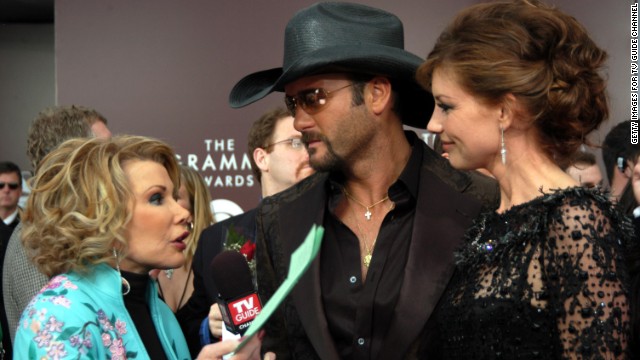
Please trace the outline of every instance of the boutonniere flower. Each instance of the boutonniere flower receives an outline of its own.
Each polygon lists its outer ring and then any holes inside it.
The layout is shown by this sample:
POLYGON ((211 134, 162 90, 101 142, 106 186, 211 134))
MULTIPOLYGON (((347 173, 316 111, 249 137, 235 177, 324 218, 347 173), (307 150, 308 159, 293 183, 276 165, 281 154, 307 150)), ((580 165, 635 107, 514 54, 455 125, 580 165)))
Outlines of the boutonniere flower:
POLYGON ((241 253, 247 260, 250 269, 255 280, 255 269, 256 267, 254 258, 256 246, 253 240, 249 236, 244 236, 242 228, 238 227, 230 226, 227 231, 227 236, 224 247, 224 251, 236 251, 241 253))
POLYGON ((248 262, 253 260, 256 246, 255 245, 252 241, 249 240, 245 242, 245 244, 240 248, 240 253, 244 255, 248 262))

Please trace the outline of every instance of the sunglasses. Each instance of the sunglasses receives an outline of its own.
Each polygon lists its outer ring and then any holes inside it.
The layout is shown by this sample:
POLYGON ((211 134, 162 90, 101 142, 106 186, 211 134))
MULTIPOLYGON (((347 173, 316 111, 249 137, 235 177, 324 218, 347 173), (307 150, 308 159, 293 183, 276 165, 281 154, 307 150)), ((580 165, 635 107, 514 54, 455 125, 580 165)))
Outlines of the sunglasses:
POLYGON ((316 88, 303 90, 292 96, 285 95, 285 104, 291 115, 295 117, 297 107, 300 106, 307 114, 314 114, 320 111, 327 103, 330 94, 346 88, 352 86, 353 82, 351 84, 329 91, 322 88, 316 88))
POLYGON ((18 183, 10 183, 0 182, 0 190, 4 189, 5 185, 6 185, 10 188, 8 189, 14 190, 18 189, 19 185, 18 183))
POLYGON ((294 149, 299 150, 297 149, 301 149, 305 146, 304 145, 303 141, 299 138, 291 138, 272 143, 266 146, 265 149, 267 149, 275 145, 279 144, 288 143, 289 146, 294 149))

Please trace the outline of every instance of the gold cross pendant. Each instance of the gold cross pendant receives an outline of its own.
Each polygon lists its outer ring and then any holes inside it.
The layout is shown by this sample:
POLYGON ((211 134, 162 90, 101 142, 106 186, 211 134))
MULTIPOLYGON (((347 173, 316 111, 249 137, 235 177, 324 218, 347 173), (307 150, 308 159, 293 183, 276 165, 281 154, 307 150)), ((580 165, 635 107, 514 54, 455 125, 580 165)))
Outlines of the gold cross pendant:
POLYGON ((366 268, 368 268, 371 262, 372 256, 371 254, 368 254, 364 256, 363 263, 366 268))

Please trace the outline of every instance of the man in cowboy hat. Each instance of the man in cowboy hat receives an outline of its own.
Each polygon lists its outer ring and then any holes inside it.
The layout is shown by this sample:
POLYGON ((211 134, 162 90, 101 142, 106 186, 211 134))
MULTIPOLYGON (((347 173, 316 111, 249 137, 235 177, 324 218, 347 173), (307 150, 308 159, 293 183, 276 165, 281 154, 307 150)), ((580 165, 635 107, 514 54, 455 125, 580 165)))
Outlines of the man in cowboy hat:
POLYGON ((412 131, 403 131, 403 124, 424 128, 434 108, 433 97, 415 84, 414 73, 421 62, 420 58, 404 50, 402 22, 395 16, 379 9, 351 3, 318 3, 297 13, 289 22, 285 31, 285 49, 283 67, 254 73, 239 81, 230 93, 231 107, 243 107, 275 91, 284 92, 286 104, 294 117, 294 125, 302 134, 311 166, 319 172, 280 194, 264 199, 258 211, 257 257, 258 289, 263 301, 267 301, 286 277, 291 254, 301 243, 312 224, 321 224, 325 231, 320 253, 267 326, 263 349, 276 352, 277 358, 320 359, 393 359, 414 356, 429 334, 427 322, 451 274, 453 252, 470 222, 483 204, 496 204, 497 186, 489 178, 452 169, 446 160, 429 148, 412 131))

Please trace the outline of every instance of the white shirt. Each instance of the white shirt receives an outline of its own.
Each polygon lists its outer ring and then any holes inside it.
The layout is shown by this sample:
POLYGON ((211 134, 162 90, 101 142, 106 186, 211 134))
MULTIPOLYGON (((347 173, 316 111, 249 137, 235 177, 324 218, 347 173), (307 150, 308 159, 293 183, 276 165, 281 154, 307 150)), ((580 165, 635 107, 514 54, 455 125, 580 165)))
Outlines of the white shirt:
POLYGON ((18 208, 16 208, 16 210, 14 212, 4 219, 3 218, 3 222, 7 225, 11 224, 17 216, 18 214, 18 208))

